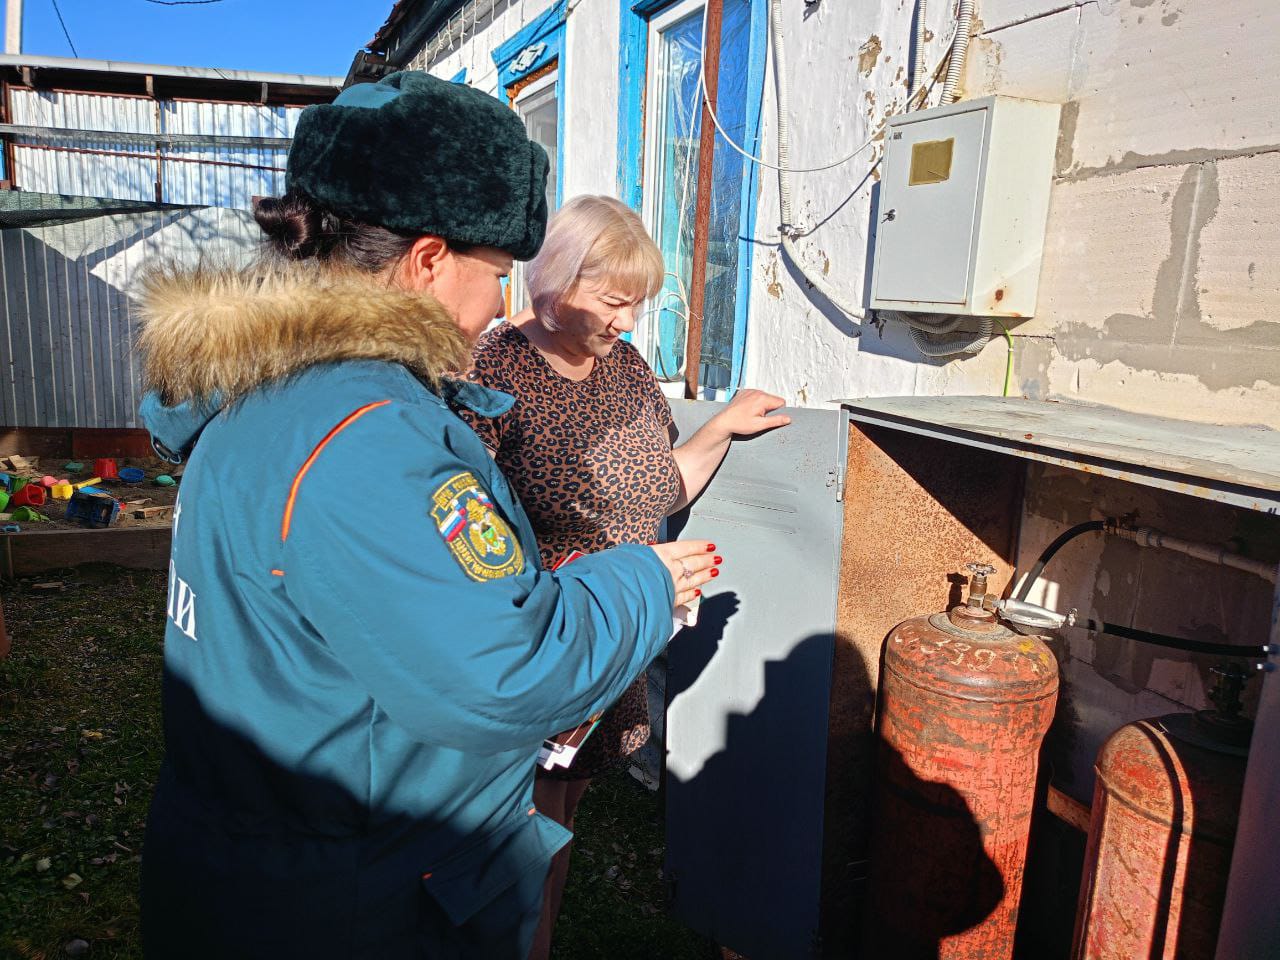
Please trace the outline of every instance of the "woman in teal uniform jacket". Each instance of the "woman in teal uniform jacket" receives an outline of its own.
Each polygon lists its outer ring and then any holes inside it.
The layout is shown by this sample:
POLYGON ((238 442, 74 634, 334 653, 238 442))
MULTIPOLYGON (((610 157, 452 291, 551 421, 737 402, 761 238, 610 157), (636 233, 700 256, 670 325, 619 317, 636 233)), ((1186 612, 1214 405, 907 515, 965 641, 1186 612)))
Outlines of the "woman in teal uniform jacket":
POLYGON ((142 412, 159 451, 187 462, 174 522, 165 644, 164 698, 166 755, 149 818, 143 864, 143 941, 149 958, 523 958, 528 951, 549 861, 569 835, 532 806, 534 758, 542 739, 608 707, 669 640, 673 604, 690 598, 713 573, 710 544, 626 545, 578 560, 554 573, 541 569, 534 533, 513 491, 455 408, 493 417, 511 406, 510 397, 445 376, 465 367, 469 344, 502 309, 500 277, 542 243, 547 161, 511 111, 482 93, 411 72, 345 90, 334 103, 305 110, 288 160, 287 193, 256 211, 275 253, 247 272, 167 272, 146 282, 142 344, 150 387, 142 412))

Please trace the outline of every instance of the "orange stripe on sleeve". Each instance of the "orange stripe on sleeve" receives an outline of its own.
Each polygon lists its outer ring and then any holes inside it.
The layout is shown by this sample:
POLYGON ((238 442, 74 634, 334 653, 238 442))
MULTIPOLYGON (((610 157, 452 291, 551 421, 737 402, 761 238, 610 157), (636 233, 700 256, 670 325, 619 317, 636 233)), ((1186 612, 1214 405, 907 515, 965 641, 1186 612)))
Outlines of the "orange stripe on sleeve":
POLYGON ((354 411, 337 424, 317 445, 298 471, 291 486, 284 511, 281 530, 281 542, 287 541, 291 526, 293 511, 297 495, 303 480, 307 473, 324 449, 336 436, 361 417, 375 409, 390 404, 390 399, 368 404, 354 411))

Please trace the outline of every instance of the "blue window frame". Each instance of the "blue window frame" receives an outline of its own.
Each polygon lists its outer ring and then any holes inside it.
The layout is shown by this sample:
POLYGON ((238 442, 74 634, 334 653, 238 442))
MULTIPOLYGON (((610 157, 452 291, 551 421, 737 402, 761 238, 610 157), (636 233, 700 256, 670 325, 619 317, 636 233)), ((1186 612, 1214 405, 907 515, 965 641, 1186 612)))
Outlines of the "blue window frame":
MULTIPOLYGON (((697 146, 701 128, 700 79, 702 5, 694 0, 623 0, 620 43, 619 196, 644 215, 672 275, 645 321, 647 328, 640 337, 647 358, 661 380, 675 381, 683 377, 686 325, 682 297, 690 283, 693 210, 696 200, 697 146)), ((730 397, 740 382, 748 314, 758 169, 718 137, 715 152, 700 377, 704 395, 730 397)), ((758 149, 767 34, 767 0, 724 0, 717 113, 725 130, 751 153, 758 149)))

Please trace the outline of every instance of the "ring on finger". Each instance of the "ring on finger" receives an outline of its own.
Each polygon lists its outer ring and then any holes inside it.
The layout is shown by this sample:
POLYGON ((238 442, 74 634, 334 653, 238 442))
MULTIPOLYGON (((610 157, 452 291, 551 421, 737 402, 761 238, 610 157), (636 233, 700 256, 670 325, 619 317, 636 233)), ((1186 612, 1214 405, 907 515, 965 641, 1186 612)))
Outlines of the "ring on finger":
POLYGON ((686 580, 691 579, 692 573, 686 565, 683 560, 677 560, 678 563, 682 571, 682 579, 686 580))

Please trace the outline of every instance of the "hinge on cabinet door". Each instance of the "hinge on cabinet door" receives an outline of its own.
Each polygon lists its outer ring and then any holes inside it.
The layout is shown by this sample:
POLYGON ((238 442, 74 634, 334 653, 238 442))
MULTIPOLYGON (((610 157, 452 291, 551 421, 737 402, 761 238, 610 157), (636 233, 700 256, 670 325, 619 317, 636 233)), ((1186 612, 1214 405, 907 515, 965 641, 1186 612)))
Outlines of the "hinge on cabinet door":
POLYGON ((838 421, 838 433, 836 445, 836 461, 834 469, 829 472, 829 478, 828 486, 835 485, 836 497, 836 502, 843 502, 845 489, 848 453, 848 443, 851 420, 850 412, 847 408, 842 406, 841 415, 838 421))

